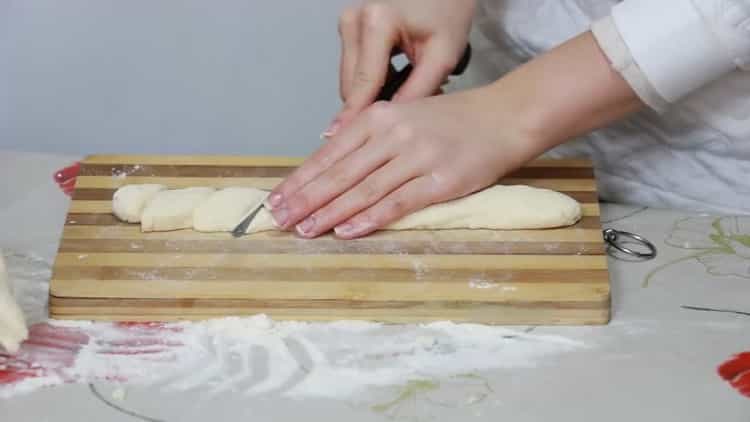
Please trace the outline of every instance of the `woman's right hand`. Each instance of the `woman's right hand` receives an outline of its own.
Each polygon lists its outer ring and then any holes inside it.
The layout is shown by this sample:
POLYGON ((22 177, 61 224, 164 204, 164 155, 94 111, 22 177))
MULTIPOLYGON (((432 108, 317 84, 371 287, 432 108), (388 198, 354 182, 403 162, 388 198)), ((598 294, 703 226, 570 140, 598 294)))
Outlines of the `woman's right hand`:
POLYGON ((340 92, 344 105, 324 134, 329 137, 334 135, 374 101, 385 81, 393 48, 397 47, 405 53, 414 67, 412 74, 395 95, 393 101, 407 101, 434 94, 458 63, 466 46, 476 0, 368 0, 362 4, 345 9, 340 18, 339 28, 342 44, 340 68, 340 92))

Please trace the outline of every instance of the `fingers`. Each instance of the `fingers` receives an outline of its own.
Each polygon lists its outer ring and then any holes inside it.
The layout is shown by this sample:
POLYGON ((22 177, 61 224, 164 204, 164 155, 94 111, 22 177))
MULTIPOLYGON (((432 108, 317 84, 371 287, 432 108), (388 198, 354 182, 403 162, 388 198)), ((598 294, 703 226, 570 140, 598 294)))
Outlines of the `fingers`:
POLYGON ((368 176, 355 186, 338 197, 297 225, 297 233, 304 237, 314 237, 327 232, 339 223, 343 222, 359 212, 369 207, 405 183, 416 177, 421 169, 414 159, 400 156, 393 159, 368 176))
POLYGON ((398 34, 399 16, 392 11, 390 6, 378 3, 372 3, 363 8, 359 16, 359 44, 356 50, 357 57, 349 87, 342 90, 347 93, 344 108, 334 120, 324 134, 328 137, 336 135, 339 130, 350 122, 359 113, 372 103, 384 84, 390 62, 392 47, 398 43, 398 34))
POLYGON ((339 19, 339 31, 341 42, 340 81, 340 93, 342 101, 346 101, 349 95, 355 71, 358 55, 360 38, 359 35, 359 26, 360 16, 359 9, 355 7, 348 7, 341 15, 339 19))
POLYGON ((441 86, 453 70, 458 60, 452 56, 453 53, 447 44, 436 41, 429 44, 426 48, 424 53, 415 66, 409 78, 394 96, 394 101, 408 101, 433 95, 437 91, 439 91, 441 86))
MULTIPOLYGON (((388 113, 386 104, 377 103, 372 105, 365 114, 343 130, 340 135, 333 138, 321 147, 298 168, 281 183, 273 189, 268 199, 268 203, 274 211, 285 207, 285 202, 304 186, 309 183, 344 157, 361 147, 372 134, 372 128, 377 126, 372 122, 380 122, 381 127, 384 121, 382 116, 388 113)), ((281 220, 286 220, 283 216, 274 214, 278 224, 281 220)))
POLYGON ((301 234, 307 236, 317 230, 314 217, 309 215, 355 185, 391 159, 393 155, 385 143, 374 140, 365 144, 334 165, 289 197, 282 209, 274 209, 273 214, 277 224, 285 230, 297 225, 296 230, 301 234))
POLYGON ((428 176, 420 176, 408 182, 389 194, 373 205, 345 222, 335 227, 334 231, 339 238, 350 239, 366 235, 380 228, 385 227, 403 217, 427 206, 433 202, 434 192, 434 180, 428 176))

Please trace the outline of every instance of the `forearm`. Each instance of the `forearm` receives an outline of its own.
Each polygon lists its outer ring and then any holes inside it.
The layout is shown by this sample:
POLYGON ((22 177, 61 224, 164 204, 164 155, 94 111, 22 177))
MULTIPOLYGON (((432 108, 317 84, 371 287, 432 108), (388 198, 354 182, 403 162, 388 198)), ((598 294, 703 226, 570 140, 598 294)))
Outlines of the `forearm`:
POLYGON ((621 75, 613 68, 589 31, 568 41, 518 68, 488 87, 497 104, 501 104, 512 115, 513 123, 520 131, 527 144, 526 158, 532 158, 570 139, 618 120, 644 107, 642 102, 621 75))

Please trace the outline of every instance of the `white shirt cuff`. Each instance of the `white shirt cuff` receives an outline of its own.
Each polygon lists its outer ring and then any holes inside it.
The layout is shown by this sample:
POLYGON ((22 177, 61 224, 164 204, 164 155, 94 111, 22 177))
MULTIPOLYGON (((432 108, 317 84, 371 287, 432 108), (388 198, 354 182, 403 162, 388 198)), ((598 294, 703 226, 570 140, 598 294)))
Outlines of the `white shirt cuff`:
POLYGON ((612 66, 623 78, 643 103, 660 113, 665 112, 670 105, 654 88, 638 65, 633 59, 631 52, 620 35, 612 17, 610 16, 597 21, 592 25, 591 30, 600 48, 608 59, 612 66))
POLYGON ((613 7, 612 16, 616 29, 632 56, 633 60, 655 91, 668 103, 674 103, 695 90, 736 69, 736 64, 719 38, 712 30, 690 0, 626 0, 613 7))

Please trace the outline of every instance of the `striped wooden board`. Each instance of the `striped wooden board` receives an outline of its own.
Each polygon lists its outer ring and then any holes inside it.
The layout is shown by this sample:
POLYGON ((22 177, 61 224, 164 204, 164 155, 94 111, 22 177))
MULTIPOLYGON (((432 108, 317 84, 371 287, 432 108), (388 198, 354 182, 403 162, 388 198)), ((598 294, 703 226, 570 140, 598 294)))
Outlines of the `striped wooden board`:
POLYGON ((216 156, 91 156, 83 161, 53 271, 50 292, 50 313, 53 318, 141 321, 195 319, 264 313, 274 318, 310 320, 363 319, 390 322, 417 322, 445 320, 499 324, 605 324, 610 317, 610 288, 593 169, 587 160, 537 160, 500 181, 505 184, 523 184, 554 189, 572 196, 582 204, 584 216, 575 226, 560 229, 503 231, 481 230, 379 232, 362 239, 346 241, 327 236, 312 240, 299 239, 290 233, 266 232, 235 239, 228 233, 200 233, 189 230, 141 234, 139 226, 120 222, 110 213, 113 190, 127 183, 161 183, 173 188, 193 186, 248 186, 272 188, 301 161, 295 158, 216 156))

